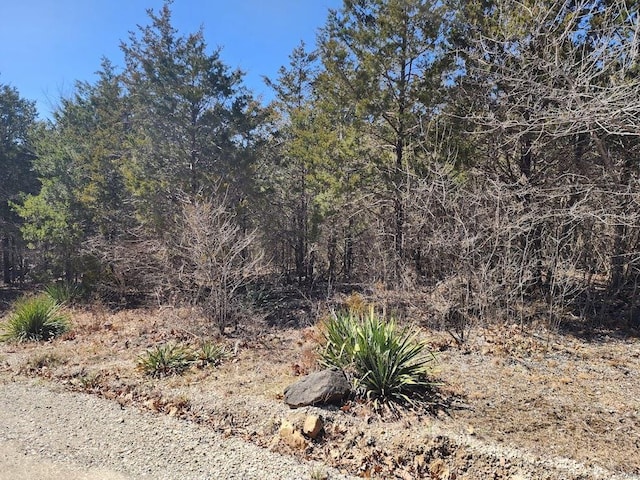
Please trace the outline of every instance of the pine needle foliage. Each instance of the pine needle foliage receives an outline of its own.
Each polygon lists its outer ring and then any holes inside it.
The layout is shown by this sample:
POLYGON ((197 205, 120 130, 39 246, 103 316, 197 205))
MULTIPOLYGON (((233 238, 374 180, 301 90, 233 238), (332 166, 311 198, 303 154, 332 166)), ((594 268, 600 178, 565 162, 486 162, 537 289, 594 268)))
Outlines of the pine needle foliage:
POLYGON ((352 377, 356 392, 378 406, 389 403, 412 405, 422 398, 421 394, 431 386, 428 377, 430 362, 434 361, 434 356, 427 348, 426 344, 418 339, 416 332, 405 326, 401 327, 393 320, 377 315, 374 309, 370 308, 368 312, 362 313, 346 312, 334 313, 324 325, 325 346, 321 352, 321 361, 325 366, 341 368, 352 377))
POLYGON ((69 316, 62 311, 62 306, 52 298, 47 295, 39 295, 37 296, 23 297, 16 301, 13 312, 4 326, 0 339, 8 341, 47 341, 68 331, 70 327, 69 316))

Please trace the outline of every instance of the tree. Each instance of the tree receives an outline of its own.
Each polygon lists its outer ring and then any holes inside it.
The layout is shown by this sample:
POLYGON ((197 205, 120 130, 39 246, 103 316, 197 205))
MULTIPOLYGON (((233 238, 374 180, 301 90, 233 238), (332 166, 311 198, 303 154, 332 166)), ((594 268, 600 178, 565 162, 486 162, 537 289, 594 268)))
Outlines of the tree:
MULTIPOLYGON (((534 141, 539 145, 562 139, 575 139, 578 157, 585 153, 585 141, 592 141, 605 168, 611 171, 613 160, 606 151, 605 136, 635 137, 640 129, 638 123, 638 106, 628 98, 636 98, 640 88, 636 75, 637 67, 638 6, 629 8, 624 1, 567 0, 563 2, 537 1, 523 2, 497 1, 479 27, 481 33, 471 45, 467 66, 469 78, 483 85, 488 110, 475 117, 476 122, 493 132, 505 136, 505 140, 531 145, 534 141)), ((530 157, 520 158, 520 173, 530 176, 532 167, 530 157)))
MULTIPOLYGON (((635 156, 640 146, 640 102, 640 81, 638 77, 638 38, 640 29, 638 5, 621 0, 604 1, 574 0, 555 2, 536 0, 521 2, 493 1, 476 28, 477 35, 467 50, 467 79, 474 92, 482 92, 484 103, 471 118, 481 131, 493 138, 495 158, 488 166, 507 182, 545 188, 558 185, 558 179, 573 175, 572 181, 581 185, 561 197, 568 206, 580 204, 588 192, 610 189, 613 193, 607 203, 608 213, 602 216, 602 235, 610 239, 612 249, 604 256, 610 259, 609 272, 610 284, 615 289, 624 284, 624 276, 635 272, 630 268, 628 250, 636 243, 633 222, 628 215, 634 200, 627 194, 637 172, 635 156)), ((542 271, 544 254, 540 251, 543 232, 551 226, 537 223, 530 238, 540 259, 535 283, 541 284, 553 277, 542 271)), ((527 209, 536 208, 530 203, 535 196, 523 195, 527 209)), ((594 204, 594 212, 603 206, 594 204)))
MULTIPOLYGON (((171 226, 172 218, 178 214, 180 194, 211 193, 212 186, 221 182, 231 189, 246 184, 247 161, 252 155, 243 156, 242 152, 249 148, 254 140, 252 136, 260 120, 260 113, 257 104, 241 86, 242 74, 239 70, 232 71, 221 61, 219 49, 209 53, 202 30, 181 37, 171 23, 170 1, 157 14, 148 9, 151 24, 140 28, 139 34, 131 33, 128 43, 122 43, 126 64, 124 80, 132 105, 131 126, 135 141, 132 147, 131 162, 126 166, 127 185, 136 200, 140 220, 159 233, 171 226)), ((242 198, 242 194, 230 190, 232 198, 242 198)))
POLYGON ((269 209, 277 209, 277 228, 269 227, 283 243, 286 252, 281 260, 286 271, 287 252, 292 250, 297 280, 312 282, 317 252, 317 241, 322 220, 322 213, 317 200, 324 188, 321 172, 326 165, 326 155, 330 141, 328 126, 321 123, 321 112, 314 107, 314 84, 317 74, 317 54, 307 52, 303 42, 291 53, 289 66, 280 68, 278 78, 274 81, 266 79, 266 83, 277 93, 272 106, 278 115, 276 135, 273 140, 274 146, 274 158, 265 166, 269 173, 265 175, 264 185, 269 197, 269 209))
POLYGON ((9 85, 0 84, 0 169, 3 173, 0 177, 0 237, 2 244, 3 279, 5 283, 11 283, 15 280, 18 267, 17 263, 20 221, 10 209, 10 202, 17 201, 21 192, 32 192, 37 189, 38 183, 31 170, 33 158, 29 133, 35 124, 37 115, 35 103, 21 98, 18 91, 9 85))
POLYGON ((85 82, 78 82, 73 96, 62 99, 60 108, 54 112, 54 123, 40 125, 34 136, 34 169, 42 183, 39 192, 24 196, 14 207, 24 222, 22 230, 25 239, 42 253, 43 265, 54 276, 64 275, 69 281, 79 273, 82 244, 91 236, 100 236, 112 240, 126 232, 132 223, 122 173, 125 156, 127 128, 125 101, 120 81, 109 61, 104 59, 95 86, 85 82))
POLYGON ((355 106, 355 114, 361 130, 367 134, 374 153, 371 158, 380 177, 386 201, 391 203, 392 218, 390 235, 393 239, 395 274, 397 279, 406 256, 405 234, 406 226, 406 201, 411 192, 411 175, 420 175, 422 163, 426 161, 424 134, 430 121, 438 114, 441 103, 440 91, 443 85, 441 77, 448 58, 445 54, 446 17, 443 3, 420 0, 359 0, 346 1, 341 11, 332 11, 328 21, 320 36, 320 47, 326 74, 323 80, 326 84, 325 92, 337 92, 342 101, 355 106))

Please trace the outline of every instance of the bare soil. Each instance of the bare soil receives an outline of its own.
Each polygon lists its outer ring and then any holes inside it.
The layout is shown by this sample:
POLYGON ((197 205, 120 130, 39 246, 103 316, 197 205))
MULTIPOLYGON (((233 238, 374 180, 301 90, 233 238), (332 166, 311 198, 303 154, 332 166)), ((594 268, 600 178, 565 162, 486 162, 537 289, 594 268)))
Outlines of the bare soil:
POLYGON ((198 343, 204 338, 212 338, 212 330, 189 309, 126 310, 114 313, 104 308, 73 309, 73 331, 47 344, 0 344, 0 380, 5 382, 18 377, 37 377, 63 385, 65 389, 92 393, 118 403, 190 421, 228 436, 238 437, 269 449, 308 460, 318 460, 345 473, 367 478, 502 479, 640 479, 640 342, 637 337, 604 332, 586 338, 570 334, 561 335, 513 325, 474 328, 466 344, 458 347, 445 332, 424 328, 422 333, 437 354, 433 375, 439 386, 432 405, 422 411, 405 411, 398 417, 377 415, 366 404, 352 400, 342 407, 289 409, 281 402, 283 389, 316 367, 319 332, 313 325, 303 328, 276 328, 264 324, 248 326, 215 341, 224 342, 231 356, 217 368, 193 369, 180 376, 153 380, 136 368, 137 358, 149 348, 168 342, 198 343), (324 417, 324 434, 297 447, 290 447, 278 434, 283 419, 299 424, 310 411, 324 417))

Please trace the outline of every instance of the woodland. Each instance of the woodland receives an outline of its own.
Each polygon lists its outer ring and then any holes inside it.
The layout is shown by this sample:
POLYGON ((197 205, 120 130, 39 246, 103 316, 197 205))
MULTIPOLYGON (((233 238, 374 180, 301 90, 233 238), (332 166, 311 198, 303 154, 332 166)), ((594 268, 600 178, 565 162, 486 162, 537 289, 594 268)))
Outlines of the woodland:
POLYGON ((392 291, 408 299, 430 294, 431 317, 463 342, 468 327, 476 322, 542 323, 553 329, 576 325, 638 329, 640 321, 636 292, 640 273, 640 124, 639 3, 628 0, 345 0, 341 9, 330 11, 312 50, 301 42, 275 78, 265 79, 275 96, 267 105, 243 85, 243 72, 223 63, 219 50, 210 48, 203 30, 184 34, 173 28, 170 1, 121 42, 124 66, 103 58, 96 82, 78 81, 73 94, 61 99, 50 120, 38 120, 35 105, 9 84, 0 84, 0 228, 3 280, 7 286, 64 282, 109 305, 176 304, 196 306, 220 331, 244 321, 279 288, 327 298, 340 291, 392 291))

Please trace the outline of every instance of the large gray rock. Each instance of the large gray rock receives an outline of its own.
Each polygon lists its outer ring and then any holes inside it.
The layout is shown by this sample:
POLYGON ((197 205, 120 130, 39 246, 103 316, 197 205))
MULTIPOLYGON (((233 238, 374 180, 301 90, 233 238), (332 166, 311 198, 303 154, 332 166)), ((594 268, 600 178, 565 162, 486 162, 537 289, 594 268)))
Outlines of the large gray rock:
POLYGON ((286 388, 284 392, 284 400, 290 407, 295 408, 306 406, 341 402, 351 393, 351 386, 343 371, 336 368, 332 368, 313 373, 300 380, 286 388))

